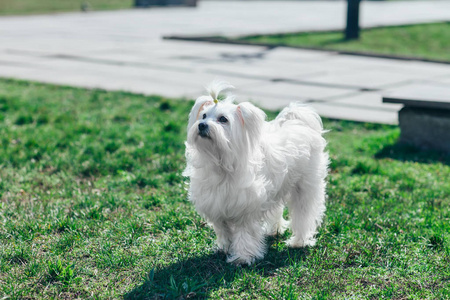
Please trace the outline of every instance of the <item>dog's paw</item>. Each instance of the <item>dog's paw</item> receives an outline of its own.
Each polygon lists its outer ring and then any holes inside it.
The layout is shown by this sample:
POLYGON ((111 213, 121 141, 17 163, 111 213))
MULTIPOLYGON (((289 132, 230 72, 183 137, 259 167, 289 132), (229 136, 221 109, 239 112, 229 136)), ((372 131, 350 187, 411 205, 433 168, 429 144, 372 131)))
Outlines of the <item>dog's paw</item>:
POLYGON ((230 253, 229 252, 230 246, 230 242, 227 240, 221 239, 220 241, 219 238, 216 242, 216 251, 218 252, 222 252, 226 254, 230 253))
POLYGON ((242 256, 232 255, 227 258, 227 263, 231 263, 238 266, 246 265, 250 266, 251 265, 255 262, 256 258, 251 256, 242 256))
POLYGON ((229 247, 221 247, 217 245, 214 248, 215 252, 227 254, 226 255, 230 254, 229 253, 229 247))
POLYGON ((288 247, 295 248, 302 248, 308 246, 312 247, 313 246, 315 245, 316 241, 314 238, 310 238, 305 240, 294 236, 285 242, 288 247))

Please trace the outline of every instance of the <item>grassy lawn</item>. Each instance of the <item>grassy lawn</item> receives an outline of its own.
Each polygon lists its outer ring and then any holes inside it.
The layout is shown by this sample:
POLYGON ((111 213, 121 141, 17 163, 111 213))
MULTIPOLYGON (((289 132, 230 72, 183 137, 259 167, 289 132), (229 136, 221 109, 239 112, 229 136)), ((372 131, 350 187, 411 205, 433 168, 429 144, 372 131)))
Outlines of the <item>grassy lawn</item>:
POLYGON ((61 0, 57 1, 53 0, 0 0, 0 15, 16 15, 25 14, 48 13, 76 11, 80 11, 82 5, 87 4, 90 10, 102 10, 123 9, 130 8, 134 5, 134 0, 61 0))
POLYGON ((284 34, 244 37, 237 40, 255 43, 262 43, 280 45, 298 46, 320 48, 332 50, 359 52, 377 54, 405 56, 445 61, 450 61, 450 22, 444 23, 422 24, 417 25, 385 27, 379 28, 361 30, 359 40, 345 41, 343 32, 325 32, 284 34))
MULTIPOLYGON (((394 145, 400 130, 391 126, 324 120, 332 161, 329 179, 327 213, 314 248, 288 250, 283 242, 290 234, 270 239, 267 258, 250 267, 237 267, 225 263, 223 255, 214 253, 214 233, 195 212, 187 200, 184 179, 180 174, 185 163, 184 154, 185 127, 192 102, 115 92, 69 88, 0 79, 0 297, 11 299, 69 299, 76 298, 175 299, 179 298, 244 299, 340 299, 346 298, 381 299, 450 299, 450 157, 394 145)), ((272 119, 275 113, 267 112, 272 119)))

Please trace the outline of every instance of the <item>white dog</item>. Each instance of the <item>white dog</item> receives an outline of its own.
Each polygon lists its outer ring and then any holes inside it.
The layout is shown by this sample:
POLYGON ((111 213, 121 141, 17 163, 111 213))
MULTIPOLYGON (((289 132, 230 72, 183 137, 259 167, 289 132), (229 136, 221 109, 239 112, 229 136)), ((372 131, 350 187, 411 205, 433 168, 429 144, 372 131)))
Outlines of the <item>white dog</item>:
POLYGON ((328 155, 324 150, 326 142, 322 135, 323 129, 320 117, 309 108, 296 104, 292 104, 281 112, 272 122, 265 122, 266 115, 262 110, 247 102, 235 105, 232 96, 218 102, 217 97, 222 90, 233 87, 227 84, 215 82, 208 89, 210 95, 198 97, 189 115, 188 132, 186 146, 187 166, 183 174, 190 177, 189 198, 194 204, 197 210, 214 227, 219 248, 228 254, 228 262, 251 265, 256 259, 262 259, 266 251, 265 242, 265 234, 272 235, 283 233, 289 223, 283 219, 283 209, 286 204, 290 212, 290 225, 293 235, 286 243, 292 247, 314 246, 317 227, 321 224, 325 209, 325 190, 328 161, 328 155))

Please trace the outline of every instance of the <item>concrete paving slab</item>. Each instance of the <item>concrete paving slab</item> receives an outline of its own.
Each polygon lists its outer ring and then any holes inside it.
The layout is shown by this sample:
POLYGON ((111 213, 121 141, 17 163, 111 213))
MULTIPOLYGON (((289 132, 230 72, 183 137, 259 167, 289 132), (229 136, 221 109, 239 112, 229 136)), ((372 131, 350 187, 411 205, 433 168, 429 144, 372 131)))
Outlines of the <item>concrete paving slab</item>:
POLYGON ((398 104, 387 105, 383 103, 382 98, 383 96, 378 92, 359 92, 352 95, 347 95, 343 97, 337 97, 332 100, 326 102, 338 105, 337 104, 348 107, 355 108, 361 108, 368 109, 373 108, 377 110, 396 112, 401 109, 404 105, 398 104))
POLYGON ((248 55, 248 56, 255 55, 261 55, 258 53, 263 53, 268 52, 267 47, 251 46, 240 45, 220 44, 197 42, 176 41, 168 40, 162 40, 158 47, 151 48, 151 53, 167 58, 193 56, 208 57, 212 55, 221 55, 236 56, 236 57, 248 55))
POLYGON ((306 100, 322 100, 328 97, 333 97, 342 96, 354 93, 354 90, 342 88, 325 87, 301 84, 279 82, 275 82, 271 84, 266 84, 249 88, 243 88, 241 92, 251 95, 257 96, 259 95, 268 97, 269 96, 278 99, 282 98, 287 99, 291 99, 291 101, 306 100))
POLYGON ((448 76, 443 77, 435 78, 436 82, 444 84, 450 84, 450 76, 446 77, 448 76))
POLYGON ((371 68, 378 69, 385 71, 391 71, 397 73, 410 74, 414 74, 418 77, 426 78, 431 79, 436 78, 447 75, 450 76, 450 65, 446 64, 439 63, 416 61, 412 61, 392 60, 390 65, 376 67, 375 66, 371 68))
POLYGON ((414 61, 403 60, 399 60, 384 58, 366 56, 352 55, 334 55, 329 62, 337 66, 354 70, 374 69, 382 69, 396 67, 403 67, 414 61))
POLYGON ((442 87, 448 88, 450 85, 450 77, 435 77, 435 78, 428 80, 419 80, 408 85, 410 85, 415 83, 422 84, 426 84, 426 85, 442 87))
POLYGON ((318 62, 332 58, 336 56, 336 53, 331 51, 330 52, 326 51, 317 51, 302 49, 301 53, 296 49, 284 47, 271 48, 273 49, 268 50, 265 56, 272 61, 279 61, 291 63, 293 62, 300 63, 313 63, 318 62))
POLYGON ((291 98, 293 97, 275 97, 272 95, 269 96, 260 94, 256 94, 250 93, 244 90, 245 91, 238 91, 236 94, 236 102, 244 102, 248 101, 253 103, 259 107, 275 111, 279 111, 290 104, 292 102, 297 102, 307 104, 308 100, 305 98, 297 97, 291 98))
POLYGON ((333 119, 339 119, 350 120, 360 122, 378 123, 395 125, 398 124, 398 113, 394 110, 390 111, 386 110, 377 110, 372 108, 352 107, 346 105, 342 105, 338 103, 331 102, 325 102, 323 103, 312 103, 310 104, 321 116, 326 117, 333 119))
POLYGON ((335 72, 324 75, 311 76, 308 80, 315 83, 330 84, 335 85, 356 87, 362 89, 380 89, 384 87, 390 87, 394 85, 399 85, 418 78, 421 76, 415 73, 399 73, 392 70, 381 70, 368 68, 363 70, 347 70, 340 72, 335 72))
MULTIPOLYGON (((280 97, 276 98, 271 96, 248 94, 244 91, 237 96, 237 102, 249 101, 259 106, 276 111, 288 106, 292 102, 300 102, 311 107, 321 115, 321 116, 333 119, 342 119, 360 122, 370 122, 395 125, 398 124, 398 115, 397 110, 401 108, 402 105, 396 105, 397 109, 394 109, 395 105, 391 108, 386 108, 386 105, 380 109, 368 106, 358 104, 354 106, 350 103, 328 102, 311 102, 307 99, 297 98, 296 99, 280 97)), ((371 96, 369 100, 373 101, 374 96, 371 96)))
POLYGON ((125 76, 119 80, 111 77, 104 77, 101 81, 98 74, 92 73, 89 74, 83 73, 70 72, 63 74, 56 70, 40 70, 38 75, 35 69, 22 68, 22 69, 6 67, 0 69, 0 77, 7 73, 15 77, 19 77, 23 79, 47 83, 86 88, 104 89, 114 91, 125 91, 149 95, 163 95, 167 97, 172 97, 194 99, 202 93, 201 88, 197 87, 171 84, 164 81, 151 81, 143 79, 140 81, 133 80, 125 76))
POLYGON ((0 66, 1 64, 10 65, 19 65, 28 64, 39 63, 45 61, 50 60, 50 58, 45 58, 33 56, 25 56, 12 53, 0 52, 0 66))
MULTIPOLYGON (((203 93, 203 87, 213 80, 218 79, 217 75, 198 72, 194 70, 182 72, 148 68, 147 69, 114 65, 101 65, 78 61, 53 59, 45 62, 44 66, 42 62, 31 64, 22 64, 21 68, 14 67, 15 69, 3 67, 0 61, 0 76, 4 74, 11 74, 25 79, 34 80, 39 80, 39 76, 45 77, 50 82, 58 84, 72 85, 80 87, 97 88, 112 90, 125 90, 147 94, 158 94, 170 97, 180 97, 195 98, 203 93)), ((231 82, 236 85, 238 92, 240 87, 248 87, 264 84, 260 81, 238 77, 220 76, 220 79, 231 82)))
POLYGON ((301 64, 295 64, 263 62, 247 63, 243 62, 233 63, 228 63, 224 62, 220 64, 205 64, 205 70, 221 75, 221 74, 226 75, 227 74, 242 77, 263 79, 268 81, 273 80, 296 78, 300 76, 316 75, 324 71, 324 68, 317 67, 309 68, 305 67, 301 64))

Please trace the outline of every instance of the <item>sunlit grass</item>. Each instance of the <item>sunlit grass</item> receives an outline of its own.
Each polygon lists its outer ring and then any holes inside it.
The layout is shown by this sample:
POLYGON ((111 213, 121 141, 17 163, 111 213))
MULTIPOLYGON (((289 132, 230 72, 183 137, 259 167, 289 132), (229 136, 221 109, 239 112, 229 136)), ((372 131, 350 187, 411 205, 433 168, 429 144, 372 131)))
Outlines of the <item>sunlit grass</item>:
MULTIPOLYGON (((225 258, 214 251, 214 233, 196 213, 187 199, 182 170, 185 164, 184 147, 186 121, 192 102, 118 92, 69 88, 18 81, 0 80, 0 296, 12 299, 98 298, 155 299, 201 298, 224 299, 311 299, 386 298, 441 299, 449 298, 450 262, 450 176, 449 157, 438 153, 423 152, 395 144, 399 134, 398 127, 325 120, 331 160, 326 217, 314 248, 288 249, 283 242, 290 234, 268 240, 269 248, 265 259, 250 267, 237 267, 225 263, 225 258)), ((267 112, 272 119, 276 112, 267 112)))

